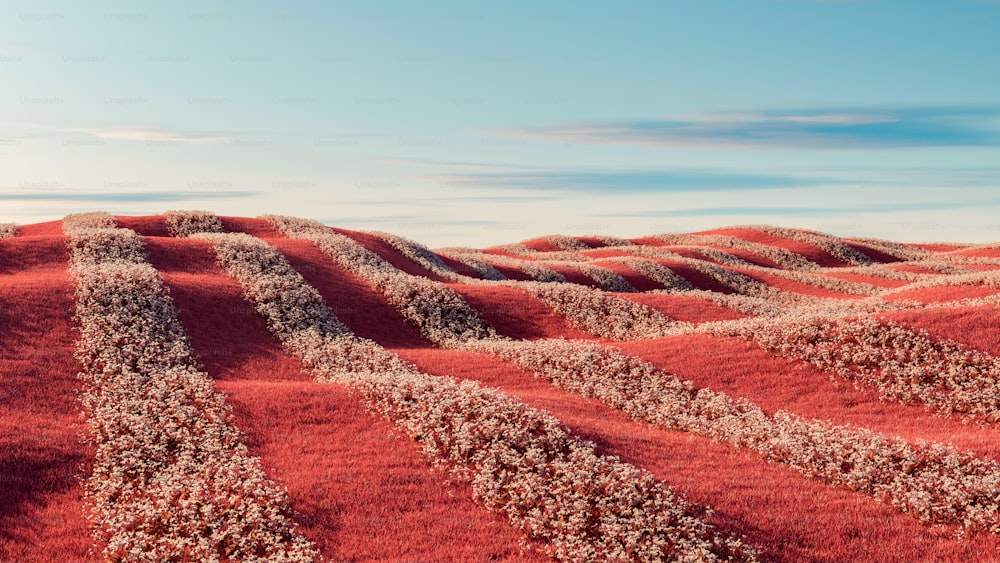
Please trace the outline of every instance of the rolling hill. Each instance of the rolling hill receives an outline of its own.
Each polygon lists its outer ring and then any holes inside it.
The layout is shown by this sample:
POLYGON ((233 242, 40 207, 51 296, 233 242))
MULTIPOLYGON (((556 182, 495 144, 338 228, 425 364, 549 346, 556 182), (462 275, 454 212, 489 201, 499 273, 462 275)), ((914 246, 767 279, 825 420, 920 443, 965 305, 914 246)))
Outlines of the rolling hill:
POLYGON ((834 561, 1000 560, 1000 245, 910 244, 756 225, 636 238, 555 235, 483 249, 456 247, 433 250, 389 233, 344 230, 293 217, 232 218, 199 211, 173 211, 154 216, 71 215, 60 221, 0 229, 0 561, 315 561, 645 560, 834 561))

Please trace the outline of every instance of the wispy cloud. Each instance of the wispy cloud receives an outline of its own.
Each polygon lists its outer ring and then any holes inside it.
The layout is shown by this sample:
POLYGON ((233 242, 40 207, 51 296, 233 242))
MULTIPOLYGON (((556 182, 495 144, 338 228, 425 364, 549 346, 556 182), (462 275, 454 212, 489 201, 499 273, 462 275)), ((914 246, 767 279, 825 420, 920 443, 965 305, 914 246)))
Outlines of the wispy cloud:
POLYGON ((798 188, 831 184, 827 179, 762 174, 726 172, 714 170, 686 169, 668 170, 583 170, 561 171, 511 169, 501 172, 460 172, 440 174, 428 178, 447 186, 594 193, 650 193, 673 192, 728 191, 773 188, 798 188))
POLYGON ((200 134, 165 131, 161 129, 144 127, 107 127, 76 130, 76 131, 87 134, 99 139, 143 142, 182 143, 201 144, 226 142, 230 141, 230 137, 222 135, 200 134))
POLYGON ((834 215, 901 212, 908 211, 932 211, 944 209, 957 209, 1000 205, 1000 199, 986 202, 982 201, 947 202, 927 202, 835 207, 756 206, 729 206, 650 210, 631 213, 609 213, 596 215, 606 217, 671 217, 694 216, 758 216, 763 215, 788 216, 834 215))
POLYGON ((159 191, 137 192, 90 192, 82 191, 78 192, 60 191, 28 192, 17 192, 7 193, 0 191, 0 201, 58 201, 124 203, 129 202, 175 202, 204 199, 240 198, 258 195, 258 192, 246 191, 159 191))
POLYGON ((936 106, 932 107, 875 107, 768 110, 756 112, 700 114, 662 119, 585 123, 508 131, 501 134, 546 140, 698 147, 768 147, 822 149, 863 149, 959 146, 1000 146, 1000 106, 936 106))

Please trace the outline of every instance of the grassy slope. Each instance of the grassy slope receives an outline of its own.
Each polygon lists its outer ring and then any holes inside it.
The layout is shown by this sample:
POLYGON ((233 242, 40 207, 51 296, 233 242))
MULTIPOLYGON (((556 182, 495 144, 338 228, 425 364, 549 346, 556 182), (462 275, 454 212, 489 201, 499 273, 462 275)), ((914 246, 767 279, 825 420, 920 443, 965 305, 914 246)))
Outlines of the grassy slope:
MULTIPOLYGON (((517 532, 470 502, 467 489, 446 484, 442 473, 428 467, 414 443, 371 414, 343 387, 312 382, 295 359, 285 354, 241 295, 237 284, 218 269, 207 242, 169 238, 161 217, 119 218, 120 224, 144 234, 151 261, 163 275, 199 359, 231 404, 252 453, 260 457, 269 475, 288 489, 302 531, 332 560, 462 560, 538 558, 520 550, 517 532)), ((370 338, 430 373, 480 381, 553 413, 572 431, 594 442, 601 453, 615 455, 650 472, 700 506, 712 506, 708 521, 763 548, 762 557, 771 560, 971 560, 1000 550, 1000 536, 979 533, 957 538, 955 526, 929 526, 863 495, 825 485, 749 453, 699 437, 638 422, 597 402, 568 393, 490 355, 438 349, 424 339, 379 293, 338 266, 309 243, 286 239, 263 220, 227 217, 226 229, 261 236, 279 248, 305 279, 317 287, 335 314, 360 337, 370 338)), ((59 222, 22 227, 16 239, 0 241, 0 503, 0 560, 84 560, 90 544, 79 482, 93 453, 79 441, 82 429, 77 416, 72 288, 59 222)), ((871 428, 886 433, 951 443, 1000 460, 995 430, 930 416, 920 407, 888 403, 815 370, 736 340, 703 335, 620 343, 618 347, 703 386, 751 400, 769 412, 783 408, 807 417, 871 428)), ((448 283, 505 336, 531 339, 561 336, 594 339, 521 290, 448 283)), ((993 354, 1000 353, 995 336, 1000 320, 994 307, 889 312, 884 316, 993 354)), ((693 322, 738 318, 743 315, 695 297, 679 295, 621 294, 681 320, 693 322)), ((744 229, 712 231, 793 250, 826 267, 845 263, 815 246, 744 229)), ((375 236, 340 230, 404 271, 442 281, 375 236)), ((990 294, 993 290, 964 287, 920 290, 905 295, 932 301, 990 294)), ((700 288, 731 293, 716 281, 679 262, 660 260, 700 288)), ((802 293, 854 298, 771 276, 743 272, 768 284, 802 293)), ((651 284, 621 265, 607 264, 643 291, 651 284)), ((569 267, 554 266, 571 281, 593 286, 595 282, 569 267)), ((893 287, 881 278, 852 276, 855 280, 893 287)), ((545 241, 528 244, 541 251, 560 249, 545 241)), ((892 258, 855 246, 880 262, 892 258)))

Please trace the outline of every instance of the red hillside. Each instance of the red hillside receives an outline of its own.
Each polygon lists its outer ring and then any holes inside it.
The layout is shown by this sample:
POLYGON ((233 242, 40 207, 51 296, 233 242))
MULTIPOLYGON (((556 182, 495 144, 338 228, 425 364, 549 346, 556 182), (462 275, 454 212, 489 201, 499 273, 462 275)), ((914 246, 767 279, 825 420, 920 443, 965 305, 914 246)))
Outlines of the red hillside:
POLYGON ((808 230, 751 225, 635 238, 551 235, 487 249, 429 247, 389 233, 351 231, 291 217, 219 217, 207 212, 175 211, 145 217, 78 214, 50 223, 0 228, 0 561, 470 561, 493 560, 983 561, 1000 559, 1000 335, 1000 254, 995 247, 848 239, 808 230))

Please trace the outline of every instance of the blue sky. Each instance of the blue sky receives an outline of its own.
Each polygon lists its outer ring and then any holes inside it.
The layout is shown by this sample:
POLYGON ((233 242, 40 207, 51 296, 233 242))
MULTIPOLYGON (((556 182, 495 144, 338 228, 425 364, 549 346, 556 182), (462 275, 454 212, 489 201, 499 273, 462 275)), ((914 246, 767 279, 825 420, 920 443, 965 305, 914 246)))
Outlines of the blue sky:
POLYGON ((388 230, 436 246, 498 244, 550 233, 634 236, 660 232, 687 232, 734 224, 763 223, 812 228, 847 236, 874 236, 903 240, 1000 241, 1000 18, 1000 1, 853 1, 785 0, 465 3, 461 2, 52 2, 5 1, 0 13, 0 221, 37 222, 86 209, 133 215, 199 207, 230 215, 294 214, 349 228, 388 230))

